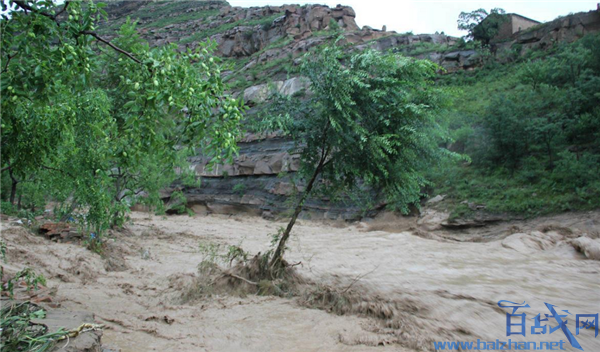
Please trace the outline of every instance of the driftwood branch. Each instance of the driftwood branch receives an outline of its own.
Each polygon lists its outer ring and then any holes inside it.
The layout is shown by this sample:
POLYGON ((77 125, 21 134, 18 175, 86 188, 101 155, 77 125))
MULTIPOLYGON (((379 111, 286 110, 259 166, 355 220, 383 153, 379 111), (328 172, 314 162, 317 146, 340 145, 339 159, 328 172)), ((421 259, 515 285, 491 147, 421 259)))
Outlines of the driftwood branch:
POLYGON ((231 273, 224 273, 224 274, 232 277, 243 281, 249 284, 256 286, 258 286, 258 283, 251 281, 235 274, 231 273))
POLYGON ((358 276, 351 282, 349 286, 348 286, 343 290, 339 293, 344 293, 348 291, 354 284, 366 276, 372 273, 378 269, 379 267, 379 265, 377 265, 374 269, 366 273, 362 274, 358 276))
POLYGON ((295 266, 302 265, 302 262, 301 261, 290 265, 287 266, 290 267, 290 268, 295 266))

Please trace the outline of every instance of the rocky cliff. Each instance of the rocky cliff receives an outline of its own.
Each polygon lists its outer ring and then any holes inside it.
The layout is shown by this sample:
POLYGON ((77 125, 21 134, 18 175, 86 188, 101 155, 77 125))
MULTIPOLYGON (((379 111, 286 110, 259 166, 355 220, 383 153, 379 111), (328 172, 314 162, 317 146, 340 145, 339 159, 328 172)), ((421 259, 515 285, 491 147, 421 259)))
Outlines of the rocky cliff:
MULTIPOLYGON (((224 73, 234 95, 242 95, 250 107, 260 105, 274 92, 290 95, 310 90, 308 81, 290 74, 299 57, 312 48, 330 42, 341 33, 352 51, 372 48, 383 51, 392 50, 408 55, 433 61, 449 72, 472 69, 481 63, 476 50, 466 50, 462 40, 442 34, 415 34, 373 29, 367 26, 359 28, 355 21, 356 14, 351 7, 339 5, 333 8, 320 5, 292 5, 240 8, 231 6, 224 1, 114 1, 106 8, 110 19, 100 28, 104 35, 111 36, 128 17, 137 21, 140 34, 154 46, 176 43, 181 49, 196 47, 199 42, 210 39, 216 42, 218 54, 232 68, 224 73)), ((210 171, 205 168, 206 160, 199 156, 191 160, 197 175, 202 178, 202 186, 198 188, 184 188, 188 204, 198 211, 229 213, 244 211, 271 216, 287 208, 285 202, 295 189, 287 176, 298 169, 298 159, 287 152, 292 145, 291 141, 275 136, 259 136, 248 134, 240 143, 240 154, 231 165, 223 165, 210 171)), ((524 55, 528 50, 545 49, 561 41, 573 41, 588 33, 600 30, 600 16, 597 10, 565 17, 516 34, 508 41, 498 44, 498 52, 510 52, 514 55, 524 55)), ((330 204, 326 199, 308 201, 306 213, 329 218, 353 218, 360 214, 358 207, 345 204, 330 204)))
POLYGON ((505 49, 517 47, 521 55, 525 55, 528 51, 535 50, 546 50, 558 43, 565 42, 573 42, 588 34, 600 31, 600 9, 595 11, 583 12, 558 18, 550 22, 540 24, 524 31, 515 33, 510 40, 499 44, 499 49, 505 49))

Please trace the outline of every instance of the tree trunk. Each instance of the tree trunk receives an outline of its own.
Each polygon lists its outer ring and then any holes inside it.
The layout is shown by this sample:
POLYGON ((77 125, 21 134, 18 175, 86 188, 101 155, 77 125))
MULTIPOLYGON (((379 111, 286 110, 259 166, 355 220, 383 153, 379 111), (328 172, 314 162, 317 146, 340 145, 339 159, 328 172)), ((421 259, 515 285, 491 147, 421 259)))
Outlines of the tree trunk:
MULTIPOLYGON (((120 193, 121 193, 122 179, 124 177, 122 173, 121 174, 121 169, 119 166, 118 170, 119 174, 116 176, 115 181, 115 195, 113 200, 113 204, 118 204, 121 200, 122 199, 120 193)), ((116 210, 113 214, 110 222, 111 226, 111 228, 115 228, 119 227, 118 219, 120 218, 120 211, 116 210)))
POLYGON ((10 197, 10 203, 14 205, 15 204, 15 200, 18 182, 14 176, 11 169, 10 171, 9 169, 9 174, 12 181, 10 197))
MULTIPOLYGON (((73 212, 78 205, 77 201, 74 199, 73 199, 70 205, 69 204, 69 209, 59 220, 60 222, 64 222, 68 220, 71 216, 73 212)), ((74 198, 74 197, 73 193, 72 192, 69 198, 74 198)))
POLYGON ((303 208, 304 203, 306 199, 310 193, 318 176, 321 172, 324 164, 324 158, 321 159, 311 178, 304 191, 301 198, 297 204, 294 213, 287 226, 280 240, 271 260, 269 264, 269 268, 274 269, 281 266, 286 243, 289 238, 292 229, 297 219, 303 208))
POLYGON ((318 176, 321 172, 329 155, 329 147, 327 147, 326 140, 328 130, 331 124, 329 119, 321 135, 322 139, 321 154, 319 162, 296 207, 294 213, 281 238, 269 264, 269 269, 272 270, 281 268, 283 262, 283 258, 286 243, 291 233, 291 231, 297 219, 303 208, 304 203, 311 191, 318 176))

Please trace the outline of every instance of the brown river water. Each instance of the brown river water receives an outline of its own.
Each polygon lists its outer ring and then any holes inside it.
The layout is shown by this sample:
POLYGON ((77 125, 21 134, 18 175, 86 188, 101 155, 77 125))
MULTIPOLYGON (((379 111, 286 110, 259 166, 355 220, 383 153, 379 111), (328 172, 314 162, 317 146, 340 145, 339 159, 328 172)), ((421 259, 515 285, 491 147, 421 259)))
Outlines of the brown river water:
MULTIPOLYGON (((6 222, 2 224, 2 235, 8 246, 8 272, 29 266, 46 276, 58 302, 66 309, 95 312, 97 322, 106 325, 102 342, 122 352, 139 351, 400 351, 433 350, 433 341, 530 341, 568 341, 560 329, 551 334, 531 335, 530 329, 537 314, 551 314, 543 303, 550 303, 568 319, 567 326, 575 336, 575 314, 600 314, 600 261, 589 259, 570 243, 579 236, 597 237, 600 226, 600 213, 594 212, 540 219, 466 231, 420 230, 412 223, 383 222, 346 224, 302 221, 295 227, 287 257, 300 274, 316 282, 363 292, 366 300, 396 302, 403 320, 405 333, 400 336, 371 317, 332 314, 322 310, 306 308, 293 299, 253 295, 239 296, 224 294, 185 304, 178 298, 191 282, 204 255, 199 250, 200 244, 239 245, 251 254, 269 249, 270 238, 284 223, 247 216, 156 216, 135 212, 128 233, 121 233, 111 242, 104 259, 75 244, 53 243, 6 222), (506 315, 513 309, 497 307, 500 300, 529 304, 529 308, 520 308, 517 313, 526 313, 526 336, 516 335, 506 336, 506 315)), ((589 328, 575 337, 585 351, 600 352, 600 340, 589 328)), ((548 326, 558 325, 551 317, 548 326)), ((576 350, 566 342, 566 350, 576 350)))

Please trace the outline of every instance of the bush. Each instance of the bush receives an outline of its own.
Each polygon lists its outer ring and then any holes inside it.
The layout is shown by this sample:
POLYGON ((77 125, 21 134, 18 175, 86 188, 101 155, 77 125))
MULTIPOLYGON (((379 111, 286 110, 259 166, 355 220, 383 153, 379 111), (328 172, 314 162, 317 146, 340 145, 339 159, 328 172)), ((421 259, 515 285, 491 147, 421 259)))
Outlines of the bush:
POLYGON ((269 31, 273 26, 272 22, 265 22, 267 23, 263 23, 261 27, 263 31, 269 31))

